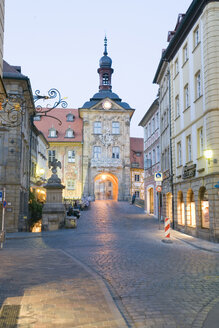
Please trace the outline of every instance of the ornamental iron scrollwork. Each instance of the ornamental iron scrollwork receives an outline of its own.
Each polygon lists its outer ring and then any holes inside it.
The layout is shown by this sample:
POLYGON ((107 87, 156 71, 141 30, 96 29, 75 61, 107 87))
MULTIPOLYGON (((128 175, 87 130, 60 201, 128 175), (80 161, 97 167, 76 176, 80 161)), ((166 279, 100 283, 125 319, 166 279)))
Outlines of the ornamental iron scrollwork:
MULTIPOLYGON (((7 93, 7 97, 0 97, 0 126, 8 128, 13 127, 19 127, 22 123, 24 114, 27 107, 26 100, 22 94, 14 93, 7 93)), ((35 103, 40 100, 55 100, 54 104, 48 104, 43 107, 41 105, 37 105, 35 109, 36 116, 43 116, 50 117, 57 120, 61 126, 62 122, 59 119, 51 115, 48 115, 48 113, 58 106, 61 106, 63 108, 67 108, 68 105, 64 97, 62 100, 60 93, 57 89, 53 88, 48 91, 48 96, 40 95, 40 91, 38 90, 35 91, 35 95, 33 97, 35 103)))
POLYGON ((25 100, 22 94, 8 93, 7 98, 3 99, 2 98, 2 102, 0 102, 0 126, 7 127, 16 127, 22 124, 22 118, 25 112, 25 100))
POLYGON ((35 109, 36 111, 36 116, 37 116, 43 117, 42 116, 50 117, 58 121, 60 126, 63 123, 57 118, 47 114, 50 112, 55 108, 59 106, 60 106, 63 108, 67 108, 68 105, 66 101, 65 102, 66 96, 65 98, 61 98, 61 94, 60 93, 57 89, 53 88, 48 91, 48 96, 46 96, 40 95, 40 91, 38 90, 35 91, 35 95, 33 96, 34 100, 34 102, 41 100, 45 101, 46 100, 55 100, 55 102, 51 105, 52 104, 48 104, 45 106, 37 105, 35 109))

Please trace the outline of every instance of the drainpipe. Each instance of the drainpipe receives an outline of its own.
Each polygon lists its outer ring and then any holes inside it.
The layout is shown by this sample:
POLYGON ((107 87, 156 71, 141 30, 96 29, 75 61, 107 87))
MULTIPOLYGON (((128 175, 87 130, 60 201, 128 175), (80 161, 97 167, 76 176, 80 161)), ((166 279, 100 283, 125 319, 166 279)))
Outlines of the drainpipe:
POLYGON ((174 209, 174 195, 173 178, 173 167, 172 152, 172 140, 171 123, 171 87, 170 70, 170 66, 168 62, 168 66, 169 82, 169 127, 170 145, 170 181, 171 185, 172 201, 172 227, 174 230, 175 226, 174 209))

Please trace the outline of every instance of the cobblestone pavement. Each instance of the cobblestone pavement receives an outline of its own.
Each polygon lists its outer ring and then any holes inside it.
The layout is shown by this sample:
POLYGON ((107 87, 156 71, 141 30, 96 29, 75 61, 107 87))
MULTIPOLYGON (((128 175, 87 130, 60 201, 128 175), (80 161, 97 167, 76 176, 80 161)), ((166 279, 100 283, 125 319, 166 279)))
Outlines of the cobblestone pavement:
MULTIPOLYGON (((157 221, 145 215, 142 209, 124 202, 102 201, 93 202, 90 210, 82 212, 77 229, 69 231, 64 231, 36 234, 36 238, 30 238, 28 233, 24 239, 22 234, 10 234, 3 251, 7 256, 9 262, 4 265, 10 270, 8 275, 5 270, 4 285, 10 286, 5 292, 11 297, 20 297, 24 291, 28 298, 28 290, 35 287, 30 284, 36 285, 36 278, 39 278, 38 286, 41 290, 44 283, 54 293, 57 287, 51 274, 55 269, 60 279, 70 281, 75 269, 71 260, 76 259, 78 279, 80 278, 80 265, 83 264, 91 270, 104 282, 111 294, 113 301, 126 321, 127 327, 144 328, 218 328, 219 317, 215 309, 219 308, 219 246, 202 241, 192 245, 194 240, 190 237, 182 239, 182 233, 172 232, 173 238, 173 244, 163 243, 163 230, 159 230, 157 221), (33 255, 31 259, 24 261, 29 251, 33 255), (44 278, 39 274, 44 266, 46 268, 44 278), (11 277, 16 281, 17 293, 14 289, 11 277), (25 276, 29 277, 27 289, 25 289, 25 276), (16 256, 23 259, 18 267, 16 256), (19 280, 23 289, 19 291, 19 280), (45 265, 45 254, 48 262, 45 265), (209 247, 209 251, 203 250, 209 247), (207 321, 211 325, 206 326, 207 321), (59 255, 63 252, 63 257, 59 255), (67 255, 71 256, 67 260, 67 255), (35 275, 31 276, 35 270, 35 275)), ((78 289, 82 288, 82 297, 84 292, 81 281, 86 285, 86 270, 81 266, 81 279, 78 289)), ((67 286, 63 294, 63 302, 65 299, 65 291, 71 298, 75 288, 72 280, 69 290, 67 286)), ((105 299, 99 290, 96 298, 105 299)), ((22 327, 51 327, 47 326, 19 326, 22 327)), ((76 324, 68 327, 82 327, 76 324)), ((90 327, 96 327, 95 323, 91 323, 90 327)), ((58 312, 61 301, 56 307, 58 312)), ((28 311, 28 300, 26 311, 28 311)), ((62 289, 56 292, 61 293, 62 289)), ((112 319, 113 315, 108 320, 112 319)))

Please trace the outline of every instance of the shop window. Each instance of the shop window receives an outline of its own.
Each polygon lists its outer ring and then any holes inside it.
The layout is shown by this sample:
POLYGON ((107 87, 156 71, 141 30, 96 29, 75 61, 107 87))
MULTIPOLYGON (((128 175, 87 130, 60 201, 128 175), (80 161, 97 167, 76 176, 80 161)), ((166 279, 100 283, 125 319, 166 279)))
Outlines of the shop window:
POLYGON ((209 203, 208 194, 205 187, 201 187, 199 193, 200 202, 201 224, 202 228, 206 228, 209 229, 209 223, 210 219, 209 214, 209 203))
POLYGON ((190 188, 187 194, 187 225, 190 226, 195 227, 196 225, 196 219, 195 206, 194 193, 190 188))
POLYGON ((183 199, 183 194, 180 190, 178 193, 177 200, 177 218, 178 224, 183 225, 185 225, 185 207, 183 199))

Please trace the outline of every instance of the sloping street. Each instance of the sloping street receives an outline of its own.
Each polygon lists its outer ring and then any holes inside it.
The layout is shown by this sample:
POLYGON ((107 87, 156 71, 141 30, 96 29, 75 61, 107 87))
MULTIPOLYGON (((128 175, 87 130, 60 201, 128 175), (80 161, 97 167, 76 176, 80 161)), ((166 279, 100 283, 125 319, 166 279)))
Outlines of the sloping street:
POLYGON ((0 275, 0 290, 1 312, 0 327, 135 327, 158 328, 162 327, 175 328, 203 327, 215 328, 217 323, 211 316, 219 306, 219 245, 199 240, 174 231, 171 236, 172 244, 163 243, 164 233, 159 227, 157 220, 145 214, 143 210, 126 202, 102 201, 95 201, 89 210, 83 211, 78 223, 77 229, 32 234, 28 233, 18 233, 8 234, 4 248, 0 253, 1 260, 0 275), (210 319, 211 325, 207 324, 210 319))

